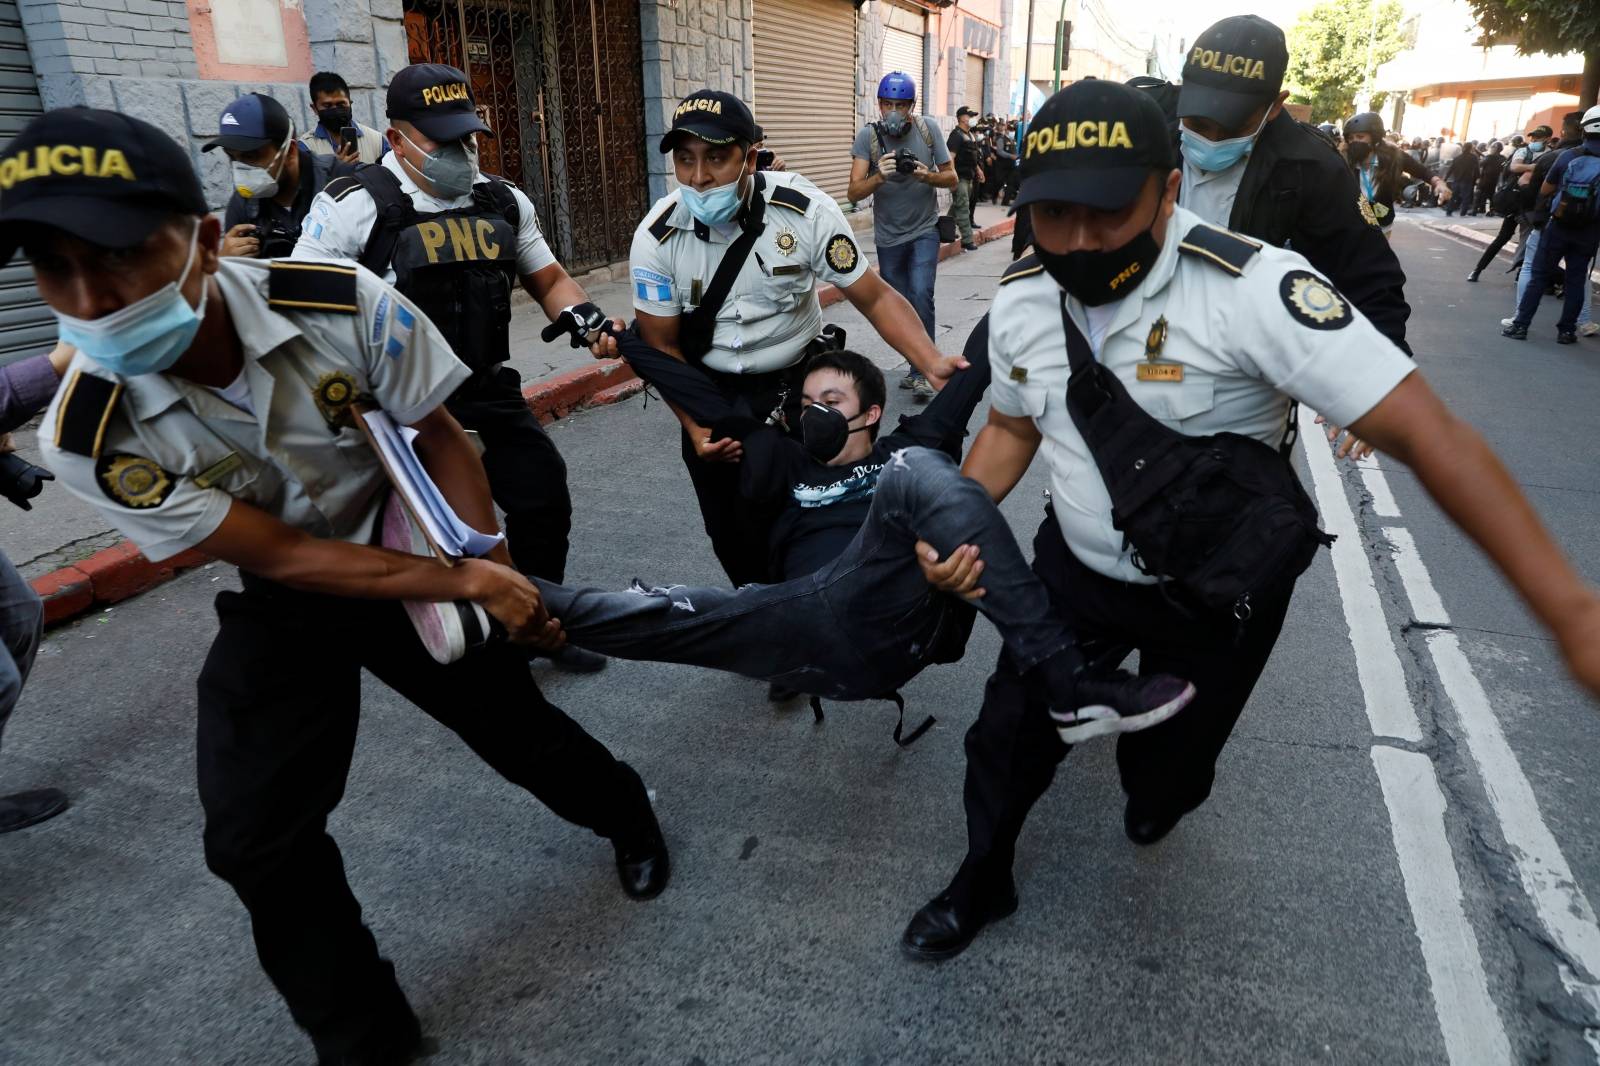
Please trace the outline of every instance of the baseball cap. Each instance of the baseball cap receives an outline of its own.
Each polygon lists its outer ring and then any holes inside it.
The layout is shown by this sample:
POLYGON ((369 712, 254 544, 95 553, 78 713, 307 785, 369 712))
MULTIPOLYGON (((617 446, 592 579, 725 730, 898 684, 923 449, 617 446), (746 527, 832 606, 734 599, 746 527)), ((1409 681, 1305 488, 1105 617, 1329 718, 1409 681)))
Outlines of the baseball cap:
POLYGON ((389 83, 386 99, 387 118, 410 122, 425 136, 438 143, 457 141, 472 133, 493 133, 478 117, 468 78, 461 69, 442 64, 413 64, 400 70, 389 83))
POLYGON ((1209 119, 1230 130, 1236 130, 1264 103, 1277 98, 1287 66, 1288 56, 1283 30, 1255 14, 1225 18, 1201 32, 1184 63, 1177 113, 1178 118, 1194 116, 1209 119))
POLYGON ((1106 210, 1120 210, 1139 195, 1151 170, 1170 170, 1174 165, 1172 137, 1160 108, 1148 94, 1117 82, 1085 79, 1056 92, 1042 105, 1030 126, 1022 148, 1017 206, 1043 201, 1064 201, 1106 210))
POLYGON ((116 112, 76 107, 48 111, 32 120, 0 152, 0 263, 9 262, 29 225, 53 226, 100 247, 127 248, 138 244, 174 213, 205 215, 209 209, 188 151, 160 129, 144 121, 116 112))
POLYGON ((957 118, 969 115, 976 116, 980 113, 968 106, 962 105, 964 106, 959 107, 956 113, 957 118))
POLYGON ((674 110, 670 128, 661 140, 660 150, 663 154, 672 151, 686 134, 717 145, 741 141, 752 143, 763 138, 763 131, 756 123, 750 110, 739 98, 729 93, 702 88, 690 94, 674 110))
POLYGON ((1528 131, 1525 135, 1530 139, 1547 138, 1553 134, 1552 128, 1547 125, 1539 125, 1528 131))
POLYGON ((209 151, 218 147, 233 151, 250 152, 269 144, 282 145, 291 133, 291 122, 287 112, 281 104, 271 97, 257 93, 250 93, 237 98, 224 109, 219 120, 219 135, 205 143, 202 150, 209 151))

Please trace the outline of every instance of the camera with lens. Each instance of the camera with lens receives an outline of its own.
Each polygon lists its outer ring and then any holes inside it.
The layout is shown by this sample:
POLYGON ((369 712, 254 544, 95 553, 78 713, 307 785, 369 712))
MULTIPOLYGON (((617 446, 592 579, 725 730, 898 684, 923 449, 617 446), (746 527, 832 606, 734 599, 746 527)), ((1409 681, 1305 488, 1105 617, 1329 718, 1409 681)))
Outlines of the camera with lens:
POLYGON ((300 228, 299 224, 287 225, 281 220, 258 219, 255 225, 255 235, 259 242, 257 259, 284 258, 290 256, 300 236, 300 228))
POLYGON ((915 154, 909 149, 902 148, 895 153, 895 169, 898 174, 910 174, 915 173, 918 161, 915 154))
POLYGON ((30 463, 14 453, 0 455, 0 494, 22 510, 32 510, 30 500, 38 495, 42 489, 44 481, 54 480, 54 475, 49 471, 30 463))

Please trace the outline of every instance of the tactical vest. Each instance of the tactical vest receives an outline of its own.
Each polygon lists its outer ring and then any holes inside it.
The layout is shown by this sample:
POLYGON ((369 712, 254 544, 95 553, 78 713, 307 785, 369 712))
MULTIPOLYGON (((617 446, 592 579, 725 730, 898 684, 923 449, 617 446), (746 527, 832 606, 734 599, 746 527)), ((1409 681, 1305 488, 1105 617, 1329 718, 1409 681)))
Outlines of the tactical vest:
POLYGON ((512 288, 517 282, 517 240, 521 214, 508 182, 496 177, 474 186, 471 205, 435 213, 419 213, 391 171, 379 165, 361 167, 352 177, 371 194, 377 207, 377 218, 359 262, 381 276, 391 265, 396 275, 395 287, 420 308, 443 334, 458 357, 475 372, 508 360, 512 288))

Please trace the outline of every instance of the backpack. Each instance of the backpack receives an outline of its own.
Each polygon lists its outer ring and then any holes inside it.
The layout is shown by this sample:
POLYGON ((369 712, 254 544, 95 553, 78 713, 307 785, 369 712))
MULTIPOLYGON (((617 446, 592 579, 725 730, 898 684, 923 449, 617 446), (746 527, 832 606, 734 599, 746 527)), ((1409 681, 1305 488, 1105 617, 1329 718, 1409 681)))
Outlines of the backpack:
MULTIPOLYGON (((882 156, 887 149, 882 128, 880 123, 872 123, 871 127, 875 136, 870 140, 869 147, 870 164, 872 168, 876 169, 882 156)), ((926 146, 930 149, 930 155, 933 145, 933 137, 923 117, 918 115, 913 121, 926 146)))
POLYGON ((1600 156, 1579 148, 1568 160, 1565 173, 1551 206, 1551 219, 1566 228, 1585 229, 1600 224, 1600 156))

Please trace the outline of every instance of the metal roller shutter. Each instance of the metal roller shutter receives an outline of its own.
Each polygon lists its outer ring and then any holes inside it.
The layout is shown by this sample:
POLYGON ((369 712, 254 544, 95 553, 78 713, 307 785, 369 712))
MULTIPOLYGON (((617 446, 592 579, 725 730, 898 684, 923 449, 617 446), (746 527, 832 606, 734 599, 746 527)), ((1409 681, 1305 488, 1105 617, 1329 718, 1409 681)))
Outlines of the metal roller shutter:
POLYGON ((918 97, 917 113, 922 113, 923 109, 921 102, 925 94, 924 59, 923 36, 890 27, 885 29, 881 66, 882 75, 897 70, 909 74, 916 82, 918 97))
POLYGON ((855 9, 849 0, 755 0, 753 29, 755 62, 755 117, 767 133, 768 145, 784 158, 789 169, 802 174, 835 199, 844 199, 851 165, 850 150, 856 132, 855 97, 856 68, 855 9))
POLYGON ((989 109, 985 107, 984 94, 986 75, 986 60, 982 57, 967 52, 965 59, 965 73, 966 99, 959 102, 981 113, 986 113, 989 109))
MULTIPOLYGON (((31 268, 20 258, 0 271, 0 366, 39 352, 53 345, 57 332, 54 317, 40 299, 34 286, 31 268)), ((43 111, 16 3, 12 0, 0 0, 0 144, 9 141, 31 119, 43 111)))

